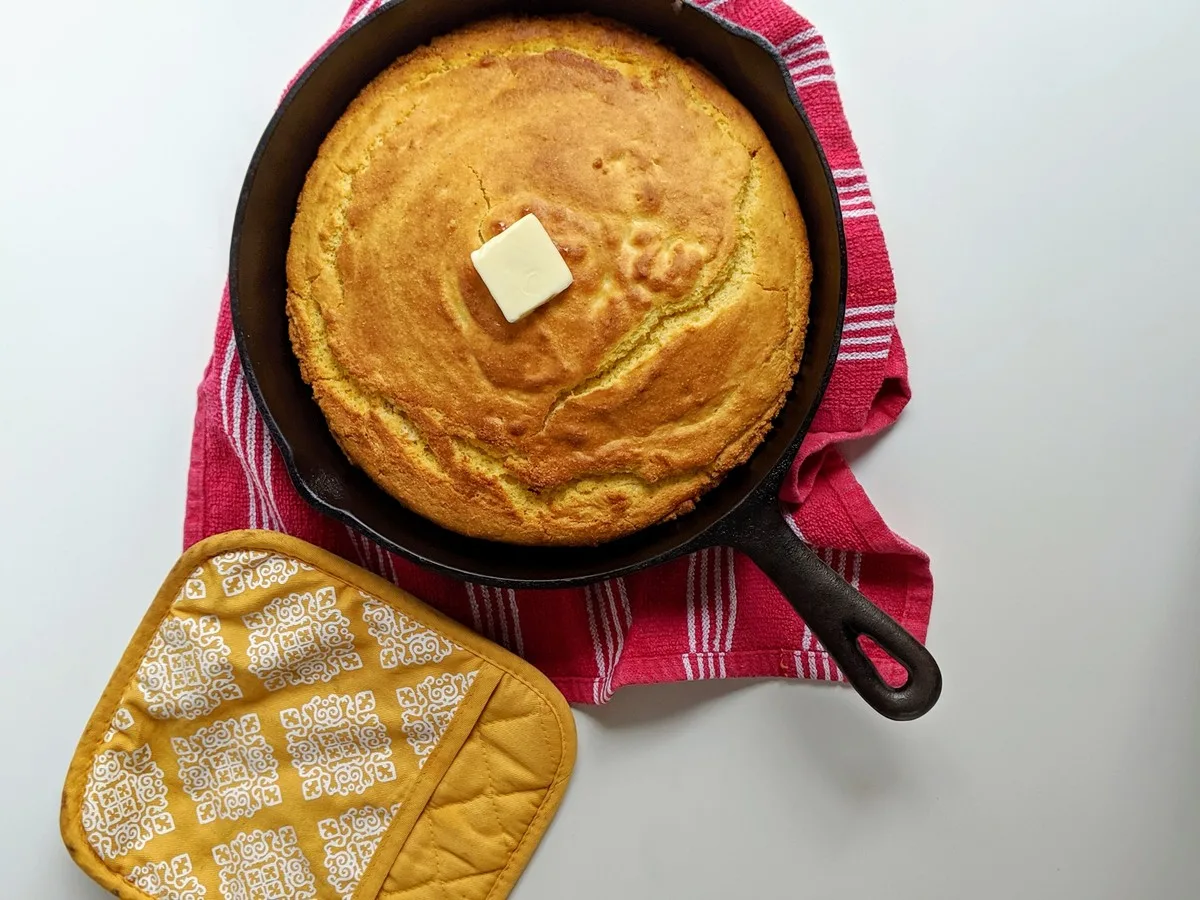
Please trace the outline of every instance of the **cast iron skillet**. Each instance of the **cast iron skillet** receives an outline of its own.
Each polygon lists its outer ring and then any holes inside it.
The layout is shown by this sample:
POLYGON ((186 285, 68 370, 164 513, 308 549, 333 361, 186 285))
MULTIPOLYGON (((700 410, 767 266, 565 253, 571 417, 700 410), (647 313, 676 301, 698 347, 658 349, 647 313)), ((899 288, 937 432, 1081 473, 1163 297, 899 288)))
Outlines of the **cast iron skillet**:
POLYGON ((894 719, 914 719, 932 708, 942 688, 938 666, 921 644, 824 564, 787 528, 777 501, 780 485, 818 406, 836 358, 845 303, 846 259, 841 214, 831 173, 781 60, 764 40, 691 5, 658 0, 394 0, 349 30, 310 64, 284 98, 253 156, 237 208, 231 254, 230 291, 235 335, 247 381, 278 444, 297 489, 313 506, 420 564, 455 577, 502 586, 530 588, 580 585, 629 573, 707 546, 726 545, 745 551, 778 586, 861 695, 879 712, 894 719), (807 344, 795 386, 771 433, 746 464, 733 471, 687 515, 603 545, 586 548, 530 548, 472 539, 441 528, 401 506, 344 457, 301 376, 289 343, 285 310, 285 261, 297 197, 322 140, 357 92, 397 57, 462 24, 499 13, 547 13, 588 11, 624 21, 706 65, 757 118, 786 167, 809 230, 814 274, 807 344), (904 666, 909 676, 901 688, 888 687, 860 647, 858 637, 868 635, 904 666))

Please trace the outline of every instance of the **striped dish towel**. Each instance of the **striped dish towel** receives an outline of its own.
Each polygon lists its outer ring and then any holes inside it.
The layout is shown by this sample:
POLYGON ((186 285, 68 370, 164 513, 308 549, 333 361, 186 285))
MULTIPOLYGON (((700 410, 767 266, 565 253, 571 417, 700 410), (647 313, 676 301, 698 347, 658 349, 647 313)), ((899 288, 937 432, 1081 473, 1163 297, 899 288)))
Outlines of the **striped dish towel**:
MULTIPOLYGON (((462 583, 420 569, 307 506, 296 493, 246 386, 234 346, 227 298, 221 307, 213 354, 199 389, 188 489, 184 543, 188 545, 214 533, 250 527, 283 531, 325 547, 380 574, 531 661, 549 675, 570 701, 603 703, 622 685, 711 678, 775 676, 840 681, 843 677, 822 647, 762 573, 747 559, 727 548, 708 549, 648 571, 575 590, 516 591, 462 583)), ((785 57, 835 174, 845 218, 849 256, 849 292, 845 333, 832 382, 782 493, 797 539, 811 543, 829 564, 920 639, 924 641, 933 597, 928 557, 889 530, 838 452, 838 443, 876 433, 894 421, 909 399, 905 353, 893 320, 895 293, 887 252, 865 174, 845 120, 826 47, 818 31, 780 0, 715 0, 708 8, 771 39, 785 57)), ((343 30, 373 10, 380 0, 354 0, 342 24, 343 30)), ((897 663, 879 659, 885 677, 899 675, 897 663)))

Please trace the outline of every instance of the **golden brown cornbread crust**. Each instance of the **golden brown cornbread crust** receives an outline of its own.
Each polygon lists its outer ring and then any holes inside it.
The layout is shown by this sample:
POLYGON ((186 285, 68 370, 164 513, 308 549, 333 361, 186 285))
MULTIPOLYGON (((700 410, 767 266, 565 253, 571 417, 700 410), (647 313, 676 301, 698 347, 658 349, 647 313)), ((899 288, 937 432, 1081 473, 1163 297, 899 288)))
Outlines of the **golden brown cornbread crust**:
POLYGON ((303 373, 346 455, 406 506, 454 531, 516 544, 589 544, 612 539, 685 511, 730 468, 748 459, 786 398, 802 352, 811 274, 805 226, 782 166, 754 119, 711 76, 634 31, 603 19, 493 19, 443 37, 396 62, 365 89, 330 132, 306 180, 293 228, 287 268, 290 334, 303 373), (529 211, 537 215, 563 254, 576 280, 566 292, 513 326, 506 322, 474 270, 468 254, 529 211))

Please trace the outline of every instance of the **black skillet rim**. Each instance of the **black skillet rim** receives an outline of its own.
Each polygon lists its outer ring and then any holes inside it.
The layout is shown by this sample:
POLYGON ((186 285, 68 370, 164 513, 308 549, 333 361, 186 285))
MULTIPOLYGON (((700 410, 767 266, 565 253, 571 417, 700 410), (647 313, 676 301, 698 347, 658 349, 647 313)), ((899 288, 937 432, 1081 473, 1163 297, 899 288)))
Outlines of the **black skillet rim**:
MULTIPOLYGON (((248 357, 243 329, 239 325, 240 292, 238 259, 246 210, 257 172, 276 129, 309 77, 356 32, 369 26, 381 12, 405 0, 388 0, 367 16, 350 26, 312 58, 288 88, 260 137, 244 177, 235 212, 229 259, 229 299, 233 334, 245 382, 279 450, 293 485, 311 507, 422 567, 459 580, 513 588, 549 589, 581 586, 638 572, 699 549, 718 544, 747 505, 776 502, 778 489, 817 413, 835 368, 844 322, 848 277, 847 247, 844 224, 835 182, 827 156, 780 53, 767 39, 688 0, 686 5, 737 38, 748 41, 767 53, 775 64, 789 100, 816 149, 833 203, 839 255, 838 307, 830 353, 809 409, 777 462, 749 487, 733 505, 707 528, 647 558, 585 575, 553 578, 493 576, 433 560, 378 533, 348 510, 328 502, 310 486, 297 466, 292 446, 282 433, 266 401, 253 366, 244 363, 248 357)), ((785 405, 795 402, 790 393, 785 405)), ((507 546, 500 542, 489 542, 498 547, 507 546)))

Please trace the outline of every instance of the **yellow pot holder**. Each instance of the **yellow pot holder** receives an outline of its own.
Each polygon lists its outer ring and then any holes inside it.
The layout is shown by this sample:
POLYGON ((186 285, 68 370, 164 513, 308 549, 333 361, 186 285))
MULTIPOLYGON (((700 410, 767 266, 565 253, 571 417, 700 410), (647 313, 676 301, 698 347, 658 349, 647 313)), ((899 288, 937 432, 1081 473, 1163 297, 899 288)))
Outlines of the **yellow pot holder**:
POLYGON ((562 799, 575 758, 575 723, 564 699, 545 677, 527 663, 427 607, 387 582, 306 542, 274 533, 245 530, 213 537, 187 550, 162 587, 106 689, 71 761, 60 820, 65 843, 77 863, 104 888, 126 900, 417 900, 506 898, 562 799))

